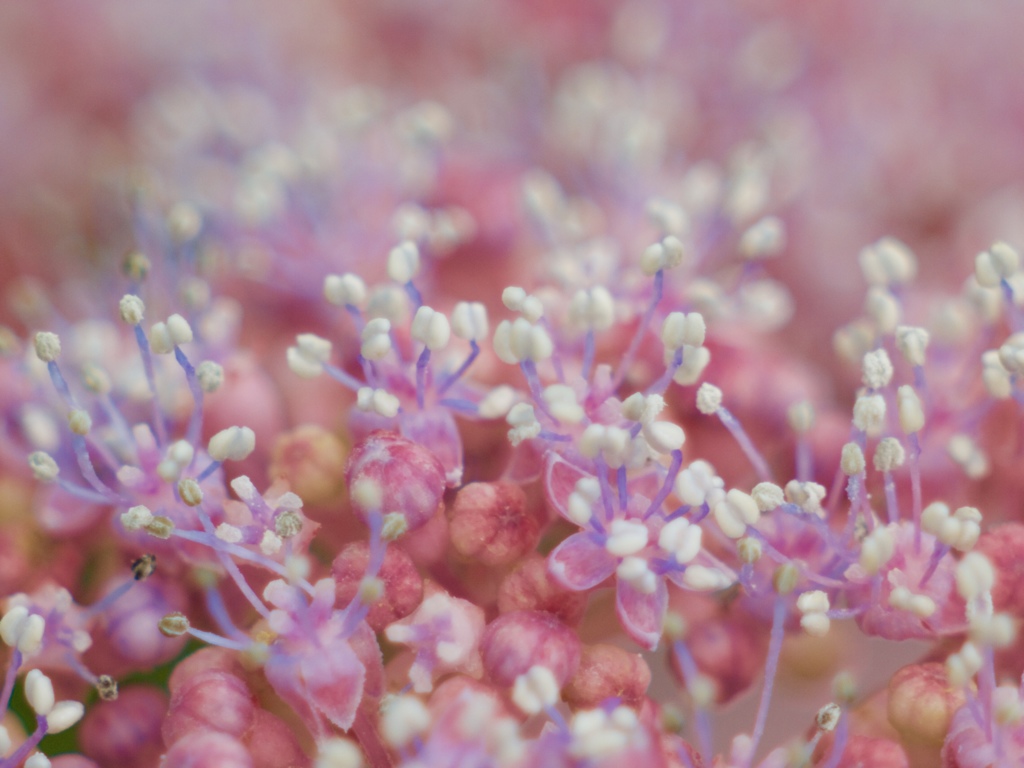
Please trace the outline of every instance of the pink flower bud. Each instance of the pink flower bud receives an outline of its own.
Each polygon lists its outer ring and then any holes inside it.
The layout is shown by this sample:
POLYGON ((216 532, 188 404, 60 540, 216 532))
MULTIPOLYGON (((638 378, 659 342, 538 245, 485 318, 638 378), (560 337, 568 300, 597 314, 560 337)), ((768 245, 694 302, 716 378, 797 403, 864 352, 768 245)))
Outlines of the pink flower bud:
POLYGON ((52 768, 99 768, 97 764, 92 760, 82 755, 74 754, 64 754, 51 758, 51 764, 52 768))
MULTIPOLYGON (((909 762, 903 747, 896 741, 886 738, 877 738, 854 734, 848 738, 842 757, 835 768, 857 768, 857 766, 872 766, 872 768, 909 768, 909 762)), ((827 739, 822 739, 817 754, 822 755, 822 759, 815 763, 815 767, 824 765, 830 754, 831 745, 834 740, 834 734, 830 734, 827 739)))
MULTIPOLYGON (((442 501, 445 485, 445 472, 439 461, 425 448, 394 433, 386 432, 374 432, 352 450, 346 470, 346 478, 350 489, 360 480, 373 481, 379 485, 381 492, 381 514, 399 513, 405 516, 408 530, 413 530, 423 525, 434 515, 442 501)), ((363 508, 354 498, 352 504, 354 513, 364 520, 371 510, 363 508)))
MULTIPOLYGON (((187 638, 183 636, 171 638, 164 635, 158 630, 158 621, 169 613, 183 610, 187 605, 182 588, 176 584, 151 578, 137 584, 113 604, 105 614, 106 636, 94 637, 100 647, 108 642, 112 656, 105 668, 112 674, 119 669, 137 669, 153 667, 168 661, 177 655, 187 638)), ((116 580, 110 583, 107 593, 117 587, 120 582, 116 580)))
POLYGON ((489 566, 499 566, 515 562, 533 549, 539 537, 539 522, 527 507, 526 495, 519 486, 504 482, 491 483, 472 483, 461 489, 456 496, 450 513, 449 528, 452 544, 461 556, 489 566))
POLYGON ((897 671, 889 681, 888 719, 890 724, 899 732, 903 741, 938 748, 942 743, 948 731, 954 713, 964 705, 964 690, 952 688, 947 680, 944 666, 939 663, 912 664, 897 671))
POLYGON ((981 535, 975 549, 989 559, 996 573, 996 577, 992 592, 994 610, 1009 612, 1019 617, 1024 617, 1024 590, 1020 590, 1020 584, 1024 582, 1024 523, 1005 523, 981 535))
POLYGON ((616 646, 604 644, 583 646, 578 669, 565 687, 564 698, 573 707, 579 709, 597 708, 605 699, 618 698, 625 705, 638 709, 643 700, 651 680, 651 670, 641 655, 630 653, 616 646))
POLYGON ((162 765, 173 766, 177 768, 254 768, 253 759, 243 744, 232 736, 214 731, 203 731, 190 734, 175 743, 165 755, 162 765))
POLYGON ((278 717, 262 709, 257 709, 254 714, 253 722, 246 739, 246 744, 253 758, 253 768, 277 768, 281 766, 293 766, 300 768, 308 765, 308 759, 304 754, 291 727, 278 717))
MULTIPOLYGON (((366 621, 375 632, 380 632, 389 624, 410 614, 421 602, 423 595, 423 580, 408 554, 396 546, 389 546, 377 577, 384 584, 383 596, 371 605, 366 621)), ((369 561, 369 544, 361 541, 347 545, 332 563, 332 575, 336 583, 337 606, 345 606, 355 597, 361 586, 369 561)))
MULTIPOLYGON (((687 646, 702 674, 706 675, 715 682, 716 703, 724 704, 748 689, 762 675, 767 649, 767 638, 750 622, 727 616, 709 616, 699 621, 691 622, 686 639, 687 646)), ((677 658, 674 653, 671 657, 671 666, 678 679, 683 681, 677 658)))
POLYGON ((533 666, 544 666, 550 670, 560 686, 564 685, 576 671, 580 662, 581 644, 575 632, 549 614, 536 611, 518 611, 500 616, 486 627, 481 643, 485 672, 498 685, 511 686, 517 677, 525 673, 533 666))
POLYGON ((244 674, 237 652, 217 647, 205 647, 187 656, 175 666, 168 681, 168 688, 172 697, 194 677, 204 672, 212 670, 229 673, 241 678, 244 674))
POLYGON ((543 611, 552 614, 568 626, 576 626, 582 620, 587 601, 587 593, 566 590, 551 578, 546 559, 538 555, 531 555, 513 571, 507 575, 501 584, 497 600, 499 611, 503 614, 515 611, 543 611))
POLYGON ((121 689, 117 699, 89 708, 79 731, 79 740, 83 751, 103 765, 117 765, 126 768, 146 768, 156 764, 163 751, 161 739, 161 724, 167 709, 167 696, 157 688, 149 686, 130 686, 121 689))
POLYGON ((311 506, 325 505, 338 499, 344 487, 342 481, 347 452, 346 447, 336 435, 319 426, 309 424, 279 435, 273 446, 269 475, 272 480, 285 479, 290 489, 311 506))
POLYGON ((482 696, 486 696, 494 705, 494 715, 495 719, 502 717, 514 717, 518 716, 517 712, 508 705, 507 696, 490 686, 465 675, 451 676, 436 687, 429 698, 428 707, 435 717, 443 713, 457 702, 469 698, 477 699, 482 696))
POLYGON ((177 689, 172 696, 167 717, 163 723, 162 732, 164 743, 171 745, 195 731, 215 731, 241 738, 250 727, 255 709, 252 695, 244 681, 237 676, 218 670, 210 669, 199 673, 190 678, 177 689))

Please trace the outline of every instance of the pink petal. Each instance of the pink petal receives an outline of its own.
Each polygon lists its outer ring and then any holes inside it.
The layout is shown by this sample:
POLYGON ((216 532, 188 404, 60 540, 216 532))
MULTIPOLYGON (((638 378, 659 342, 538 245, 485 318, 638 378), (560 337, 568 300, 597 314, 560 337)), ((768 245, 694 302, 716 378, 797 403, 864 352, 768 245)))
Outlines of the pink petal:
POLYGON ((621 624, 631 638, 646 649, 653 650, 658 646, 667 609, 667 589, 664 579, 659 578, 654 593, 645 594, 635 589, 627 582, 621 579, 617 580, 616 601, 616 608, 621 624))
POLYGON ((421 411, 403 412, 399 417, 400 431, 403 436, 429 449, 441 463, 445 471, 447 487, 461 486, 463 470, 463 448, 460 435, 451 412, 444 408, 439 407, 421 411))
POLYGON ((544 478, 545 493, 550 504, 562 517, 569 519, 567 510, 568 498, 575 488, 577 481, 586 477, 593 477, 589 473, 563 459, 560 455, 552 451, 546 455, 544 478))
POLYGON ((544 459, 542 454, 545 444, 543 440, 526 440, 512 449, 507 465, 502 477, 503 480, 518 484, 530 483, 539 478, 544 470, 544 459))
POLYGON ((308 692, 300 676, 298 660, 286 652, 273 654, 264 666, 265 676, 277 695, 295 712, 315 738, 320 739, 327 737, 328 730, 319 712, 312 706, 308 692))
POLYGON ((616 561, 601 544, 595 541, 590 533, 578 533, 569 537, 551 552, 548 559, 548 568, 553 578, 567 588, 576 591, 586 590, 595 587, 613 574, 616 567, 616 561))
POLYGON ((299 671, 303 678, 314 706, 333 723, 343 730, 348 730, 351 726, 363 694, 363 688, 366 676, 365 668, 347 642, 337 641, 324 650, 316 653, 308 652, 299 660, 299 671))

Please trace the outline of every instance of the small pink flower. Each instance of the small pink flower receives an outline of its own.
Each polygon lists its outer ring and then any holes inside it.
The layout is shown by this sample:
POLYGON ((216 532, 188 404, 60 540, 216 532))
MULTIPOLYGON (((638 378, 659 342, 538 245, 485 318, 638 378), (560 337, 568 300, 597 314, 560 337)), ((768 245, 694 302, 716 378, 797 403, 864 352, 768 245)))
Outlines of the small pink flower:
POLYGON ((479 647, 484 629, 484 613, 479 607, 468 601, 453 597, 436 585, 428 584, 425 589, 425 598, 412 614, 388 627, 384 632, 389 641, 408 646, 415 651, 415 659, 408 675, 417 692, 430 692, 435 679, 452 672, 458 672, 474 677, 480 677, 482 666, 479 647))
POLYGON ((361 507, 359 500, 353 499, 353 511, 364 520, 371 511, 379 511, 385 515, 399 514, 404 517, 409 531, 421 527, 434 515, 442 501, 445 484, 444 470, 440 463, 426 448, 394 433, 386 432, 374 432, 352 449, 346 470, 346 478, 349 488, 353 488, 359 480, 375 481, 381 490, 380 510, 372 510, 361 507))

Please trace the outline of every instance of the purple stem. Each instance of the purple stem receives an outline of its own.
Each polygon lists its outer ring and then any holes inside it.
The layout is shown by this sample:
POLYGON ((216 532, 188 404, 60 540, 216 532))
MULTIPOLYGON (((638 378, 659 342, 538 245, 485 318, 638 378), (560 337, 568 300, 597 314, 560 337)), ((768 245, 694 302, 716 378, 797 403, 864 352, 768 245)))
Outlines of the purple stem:
POLYGON ((778 596, 775 602, 767 661, 766 674, 758 709, 751 743, 750 752, 751 758, 755 752, 764 732, 782 645, 786 613, 786 601, 784 597, 778 596))
POLYGON ((148 341, 140 324, 134 326, 135 336, 140 352, 148 385, 153 398, 153 417, 157 446, 162 447, 167 441, 167 429, 163 414, 160 409, 153 362, 153 358, 148 341))
POLYGON ((613 379, 613 389, 617 388, 622 382, 638 351, 644 336, 647 332, 657 306, 663 296, 664 272, 660 269, 654 276, 654 292, 650 303, 625 354, 620 363, 613 379))

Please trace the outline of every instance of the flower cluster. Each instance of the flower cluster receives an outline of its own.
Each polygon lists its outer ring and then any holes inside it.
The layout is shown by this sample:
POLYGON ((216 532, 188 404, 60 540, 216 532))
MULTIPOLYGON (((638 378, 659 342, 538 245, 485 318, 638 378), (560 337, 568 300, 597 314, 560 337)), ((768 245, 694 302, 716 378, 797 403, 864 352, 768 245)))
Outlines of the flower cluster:
MULTIPOLYGON (((126 206, 101 206, 114 231, 96 234, 99 256, 87 271, 43 263, 39 279, 10 280, 8 325, 0 326, 0 662, 4 663, 0 768, 363 768, 450 766, 608 768, 635 763, 669 768, 1015 767, 1024 761, 1024 660, 1017 627, 1024 618, 1024 524, 1016 504, 1024 362, 1024 273, 1013 226, 948 282, 919 233, 881 215, 860 230, 900 234, 844 244, 828 261, 807 269, 814 193, 845 160, 815 170, 813 137, 841 155, 849 140, 831 135, 819 90, 860 88, 813 67, 831 38, 795 8, 771 22, 736 10, 638 0, 606 8, 498 2, 487 12, 456 0, 444 15, 394 4, 337 11, 358 33, 333 68, 290 62, 284 31, 278 77, 254 51, 226 51, 198 31, 194 75, 148 71, 143 94, 119 95, 127 120, 107 138, 133 158, 110 171, 126 206), (715 33, 731 56, 731 77, 701 72, 698 36, 715 33), (755 698, 749 722, 717 717, 727 703, 755 698), (290 81, 307 65, 317 73, 301 90, 290 81), (837 295, 834 308, 820 306, 824 285, 837 295)), ((213 12, 183 12, 216 25, 213 12)), ((162 18, 140 2, 142 20, 162 18)))

